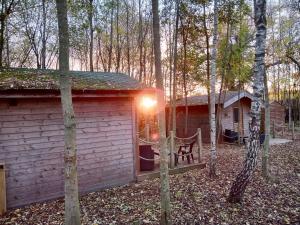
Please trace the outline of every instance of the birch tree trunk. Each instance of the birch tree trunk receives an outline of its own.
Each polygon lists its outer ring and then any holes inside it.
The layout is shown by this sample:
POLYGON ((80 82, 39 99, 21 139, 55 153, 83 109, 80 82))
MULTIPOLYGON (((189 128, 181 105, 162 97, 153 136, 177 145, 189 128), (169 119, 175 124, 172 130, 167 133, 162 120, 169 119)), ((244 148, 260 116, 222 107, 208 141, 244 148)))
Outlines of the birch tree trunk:
POLYGON ((249 125, 250 129, 250 137, 247 146, 247 153, 243 168, 241 172, 237 176, 232 186, 227 201, 234 203, 239 203, 242 201, 243 197, 246 187, 249 182, 252 175, 257 162, 257 156, 260 146, 260 123, 261 119, 260 117, 264 87, 265 63, 264 58, 265 60, 266 33, 266 0, 254 0, 254 10, 255 14, 254 16, 255 24, 257 32, 256 35, 255 54, 254 73, 253 86, 254 96, 253 100, 251 104, 251 124, 249 125))
POLYGON ((216 156, 217 158, 216 151, 216 118, 215 101, 216 97, 215 94, 216 72, 216 55, 217 51, 216 47, 217 43, 218 27, 218 0, 214 0, 214 19, 213 40, 212 53, 211 60, 211 64, 210 85, 210 132, 211 146, 210 167, 209 176, 211 177, 215 177, 216 175, 216 156))
POLYGON ((80 215, 78 193, 77 163, 76 134, 76 127, 75 118, 72 101, 71 84, 70 79, 65 75, 69 70, 69 38, 68 29, 67 8, 67 4, 66 0, 56 0, 57 14, 58 23, 59 41, 59 51, 60 89, 62 106, 64 122, 65 132, 65 137, 64 135, 65 143, 64 157, 65 179, 65 225, 76 225, 80 224, 80 215))
POLYGON ((265 121, 264 119, 265 125, 265 139, 262 157, 262 173, 264 177, 264 178, 268 179, 269 175, 268 170, 269 150, 270 129, 270 111, 269 98, 269 94, 267 80, 267 75, 266 72, 264 78, 265 96, 265 121))
POLYGON ((158 4, 158 0, 152 0, 153 25, 154 54, 155 58, 155 67, 156 87, 158 90, 157 96, 158 100, 158 117, 159 133, 160 137, 159 141, 160 153, 160 181, 161 187, 160 191, 161 203, 161 217, 160 224, 164 225, 171 224, 170 215, 170 195, 169 182, 168 159, 168 155, 166 134, 165 119, 165 107, 164 90, 162 73, 161 62, 160 36, 160 32, 158 4))

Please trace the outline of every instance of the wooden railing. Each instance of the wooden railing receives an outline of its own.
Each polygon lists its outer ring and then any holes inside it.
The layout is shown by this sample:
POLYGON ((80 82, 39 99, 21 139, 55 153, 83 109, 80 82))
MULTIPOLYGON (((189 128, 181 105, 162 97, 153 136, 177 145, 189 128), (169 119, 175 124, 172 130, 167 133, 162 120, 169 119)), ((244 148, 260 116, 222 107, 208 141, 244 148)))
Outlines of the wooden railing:
MULTIPOLYGON (((191 153, 179 154, 176 150, 176 142, 177 144, 178 145, 183 144, 195 140, 198 146, 197 151, 198 158, 198 162, 201 163, 202 157, 202 152, 203 148, 202 141, 201 128, 198 128, 196 133, 190 137, 182 138, 176 136, 174 131, 170 131, 170 135, 167 138, 167 142, 169 151, 170 161, 170 167, 172 170, 175 166, 175 155, 180 156, 185 156, 193 154, 191 153)), ((156 154, 154 155, 159 155, 159 142, 157 141, 151 141, 150 139, 150 135, 149 132, 147 136, 146 134, 146 139, 138 138, 139 142, 139 143, 143 143, 147 145, 151 145, 153 150, 156 154)), ((142 159, 149 161, 154 161, 154 159, 146 159, 140 156, 138 157, 142 159)), ((148 131, 147 127, 145 130, 148 131)))
POLYGON ((284 123, 278 124, 277 125, 275 121, 273 121, 272 124, 272 132, 273 138, 275 138, 279 136, 281 134, 282 137, 286 137, 285 134, 289 131, 293 132, 292 133, 292 140, 295 140, 295 126, 294 122, 291 123, 291 127, 290 127, 284 123))

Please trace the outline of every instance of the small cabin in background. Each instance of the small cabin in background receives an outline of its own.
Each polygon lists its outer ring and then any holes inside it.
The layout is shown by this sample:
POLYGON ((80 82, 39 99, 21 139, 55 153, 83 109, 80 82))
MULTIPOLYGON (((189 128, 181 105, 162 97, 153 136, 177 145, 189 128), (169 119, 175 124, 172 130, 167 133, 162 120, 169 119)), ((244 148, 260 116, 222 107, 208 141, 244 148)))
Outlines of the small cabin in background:
MULTIPOLYGON (((0 85, 0 162, 5 164, 6 171, 7 207, 16 207, 63 196, 64 192, 64 127, 60 96, 58 71, 50 70, 16 69, 1 70, 0 85)), ((78 173, 80 194, 108 187, 129 183, 136 179, 137 156, 138 152, 136 136, 137 122, 136 100, 140 94, 146 92, 139 82, 124 74, 93 72, 79 72, 71 71, 66 74, 72 81, 73 106, 75 111, 77 137, 76 139, 78 159, 78 173)))
MULTIPOLYGON (((249 124, 252 95, 246 91, 230 91, 222 94, 220 100, 220 106, 222 110, 221 119, 222 131, 224 134, 225 130, 231 130, 240 133, 240 136, 249 136, 249 124)), ((176 132, 177 136, 181 137, 190 136, 197 132, 197 128, 201 128, 202 132, 202 138, 204 142, 210 142, 210 133, 208 99, 208 95, 198 95, 196 96, 191 96, 187 98, 188 112, 188 131, 186 135, 184 131, 185 129, 185 99, 181 99, 177 100, 176 105, 176 132)), ((216 111, 218 110, 219 94, 216 94, 216 111)), ((169 106, 166 110, 168 115, 169 111, 169 106)), ((167 115, 167 119, 170 117, 167 115)))

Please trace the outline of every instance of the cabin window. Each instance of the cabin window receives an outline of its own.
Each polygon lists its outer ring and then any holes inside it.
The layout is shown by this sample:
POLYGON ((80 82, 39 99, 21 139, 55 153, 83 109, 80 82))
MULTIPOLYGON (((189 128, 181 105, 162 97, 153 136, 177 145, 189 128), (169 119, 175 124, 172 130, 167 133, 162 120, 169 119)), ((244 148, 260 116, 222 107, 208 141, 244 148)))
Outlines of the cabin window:
POLYGON ((238 123, 239 121, 239 108, 233 108, 233 117, 234 123, 238 123))

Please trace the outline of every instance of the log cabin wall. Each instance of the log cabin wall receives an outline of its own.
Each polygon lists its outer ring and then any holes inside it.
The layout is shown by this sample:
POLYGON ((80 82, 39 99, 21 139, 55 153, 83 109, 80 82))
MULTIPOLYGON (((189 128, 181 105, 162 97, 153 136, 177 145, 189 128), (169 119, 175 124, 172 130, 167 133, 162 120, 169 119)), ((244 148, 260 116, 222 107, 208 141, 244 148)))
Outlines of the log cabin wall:
MULTIPOLYGON (((7 201, 8 207, 15 207, 64 196, 64 177, 63 162, 64 140, 64 128, 60 100, 52 98, 53 99, 32 99, 0 100, 0 162, 4 162, 6 166, 7 192, 7 201)), ((80 99, 74 100, 74 107, 77 125, 78 170, 80 194, 107 187, 124 184, 134 180, 134 156, 133 131, 135 126, 133 100, 132 98, 96 98, 92 99, 80 99)))

